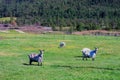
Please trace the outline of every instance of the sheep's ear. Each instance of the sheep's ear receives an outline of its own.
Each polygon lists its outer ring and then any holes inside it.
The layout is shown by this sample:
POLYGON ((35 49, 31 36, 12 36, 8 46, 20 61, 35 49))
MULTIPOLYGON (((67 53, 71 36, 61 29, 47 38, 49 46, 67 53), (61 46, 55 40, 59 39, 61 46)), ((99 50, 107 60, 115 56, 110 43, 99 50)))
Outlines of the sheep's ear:
POLYGON ((96 47, 94 48, 98 50, 100 48, 96 47))
POLYGON ((97 49, 99 48, 97 47, 96 47, 97 49))

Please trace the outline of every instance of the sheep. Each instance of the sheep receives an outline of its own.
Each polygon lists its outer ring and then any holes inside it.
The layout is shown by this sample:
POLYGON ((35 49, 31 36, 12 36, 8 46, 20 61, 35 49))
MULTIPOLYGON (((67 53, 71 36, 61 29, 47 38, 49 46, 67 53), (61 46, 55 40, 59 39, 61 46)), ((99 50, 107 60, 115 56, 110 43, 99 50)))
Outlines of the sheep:
POLYGON ((42 67, 43 56, 44 50, 38 50, 41 52, 38 54, 33 53, 28 55, 29 59, 29 63, 31 66, 32 62, 38 62, 38 66, 41 64, 42 67))
POLYGON ((60 42, 59 47, 60 48, 64 47, 66 45, 65 42, 60 42))
POLYGON ((85 57, 87 61, 87 58, 92 58, 93 62, 96 56, 96 54, 98 50, 98 48, 95 48, 95 50, 91 50, 88 48, 83 48, 82 52, 83 56, 83 61, 85 57))

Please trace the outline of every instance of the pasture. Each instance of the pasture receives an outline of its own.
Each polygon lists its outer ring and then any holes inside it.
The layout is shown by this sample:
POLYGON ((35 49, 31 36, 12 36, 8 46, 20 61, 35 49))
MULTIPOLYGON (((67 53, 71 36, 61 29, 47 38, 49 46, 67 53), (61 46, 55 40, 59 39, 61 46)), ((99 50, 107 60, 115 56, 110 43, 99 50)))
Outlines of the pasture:
POLYGON ((119 80, 120 78, 120 37, 104 36, 90 36, 70 35, 65 35, 45 34, 26 34, 28 33, 21 34, 14 31, 10 31, 9 33, 0 33, 0 80, 119 80), (44 59, 43 66, 37 66, 37 63, 33 63, 33 65, 29 65, 28 54, 35 52, 35 53, 39 53, 39 49, 43 49, 45 50, 44 55, 44 59), (86 60, 83 61, 81 57, 82 55, 81 51, 83 47, 87 47, 93 49, 95 48, 93 47, 98 47, 99 49, 96 56, 95 61, 92 61, 91 58, 86 61, 86 60), (66 42, 66 46, 62 48, 58 48, 59 44, 62 41, 66 42))

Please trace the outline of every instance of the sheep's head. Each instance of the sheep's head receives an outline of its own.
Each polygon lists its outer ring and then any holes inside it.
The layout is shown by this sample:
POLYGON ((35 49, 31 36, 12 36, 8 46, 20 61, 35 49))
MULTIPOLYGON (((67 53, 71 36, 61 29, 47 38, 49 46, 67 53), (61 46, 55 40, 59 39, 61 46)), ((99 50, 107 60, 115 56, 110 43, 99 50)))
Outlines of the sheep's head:
POLYGON ((39 52, 40 50, 40 54, 43 54, 44 52, 45 51, 40 49, 39 52))
POLYGON ((98 49, 99 48, 95 47, 95 50, 98 51, 98 49))

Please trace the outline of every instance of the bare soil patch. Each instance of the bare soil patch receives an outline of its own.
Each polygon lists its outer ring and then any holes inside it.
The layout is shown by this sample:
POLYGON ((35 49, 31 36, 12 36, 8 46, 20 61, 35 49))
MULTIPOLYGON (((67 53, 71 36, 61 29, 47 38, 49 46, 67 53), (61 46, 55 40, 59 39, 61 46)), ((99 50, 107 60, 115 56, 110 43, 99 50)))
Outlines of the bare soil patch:
POLYGON ((0 56, 18 56, 18 54, 12 53, 10 53, 0 52, 0 56))
POLYGON ((100 30, 90 30, 86 31, 76 32, 73 32, 73 34, 80 35, 97 35, 100 36, 98 35, 109 36, 120 36, 120 32, 118 31, 112 31, 100 30))
MULTIPOLYGON (((24 32, 28 33, 43 34, 49 33, 50 35, 50 33, 53 34, 63 34, 61 35, 67 34, 71 34, 67 29, 67 32, 66 30, 62 31, 53 31, 52 28, 43 26, 28 25, 25 26, 17 27, 17 30, 16 28, 12 28, 8 27, 7 28, 5 27, 1 28, 3 27, 0 27, 0 32, 3 32, 8 33, 9 28, 10 29, 15 29, 17 32, 22 33, 26 33, 24 32), (4 28, 6 29, 3 29, 4 28)), ((72 33, 72 34, 79 35, 93 35, 100 36, 98 35, 107 36, 120 36, 120 31, 113 31, 99 30, 87 30, 85 31, 76 31, 72 33)))

